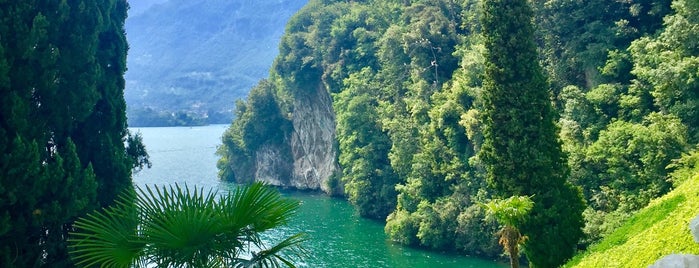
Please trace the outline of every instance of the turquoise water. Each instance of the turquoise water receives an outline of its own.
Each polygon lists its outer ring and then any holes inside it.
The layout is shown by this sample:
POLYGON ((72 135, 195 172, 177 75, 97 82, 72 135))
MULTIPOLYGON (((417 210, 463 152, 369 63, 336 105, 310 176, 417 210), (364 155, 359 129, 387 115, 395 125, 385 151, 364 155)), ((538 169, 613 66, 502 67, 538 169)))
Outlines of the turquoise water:
MULTIPOLYGON (((415 249, 399 246, 388 241, 383 231, 383 223, 361 218, 347 201, 313 192, 283 191, 283 195, 300 201, 301 205, 297 214, 288 226, 265 235, 270 239, 275 240, 293 233, 301 232, 308 233, 309 241, 304 245, 312 255, 298 266, 303 267, 411 267, 419 268, 460 267, 508 267, 503 263, 497 263, 492 261, 415 249)), ((216 166, 217 157, 214 153, 220 142, 220 137, 227 125, 214 125, 201 127, 135 128, 131 131, 141 131, 153 166, 134 175, 134 182, 139 185, 166 184, 176 183, 215 189, 224 193, 236 185, 218 181, 216 166)))

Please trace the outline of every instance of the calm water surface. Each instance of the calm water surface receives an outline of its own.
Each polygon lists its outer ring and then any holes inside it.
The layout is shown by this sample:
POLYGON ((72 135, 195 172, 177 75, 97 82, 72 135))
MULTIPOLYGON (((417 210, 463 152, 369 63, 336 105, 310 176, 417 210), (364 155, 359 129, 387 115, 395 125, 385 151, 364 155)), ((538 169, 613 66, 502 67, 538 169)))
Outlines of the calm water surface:
MULTIPOLYGON (((413 249, 393 244, 388 241, 383 231, 383 223, 360 218, 349 203, 341 199, 331 198, 319 193, 294 191, 283 191, 285 196, 299 200, 301 205, 295 218, 284 228, 270 232, 266 237, 272 240, 279 239, 291 233, 303 232, 308 233, 310 240, 304 245, 313 255, 298 266, 307 267, 403 267, 428 268, 475 267, 481 268, 496 267, 507 267, 507 265, 486 260, 413 249)), ((236 185, 218 181, 216 163, 218 157, 214 154, 226 125, 214 125, 201 127, 132 128, 132 131, 141 131, 153 166, 134 175, 134 182, 139 185, 159 185, 177 183, 212 188, 224 193, 236 185)))

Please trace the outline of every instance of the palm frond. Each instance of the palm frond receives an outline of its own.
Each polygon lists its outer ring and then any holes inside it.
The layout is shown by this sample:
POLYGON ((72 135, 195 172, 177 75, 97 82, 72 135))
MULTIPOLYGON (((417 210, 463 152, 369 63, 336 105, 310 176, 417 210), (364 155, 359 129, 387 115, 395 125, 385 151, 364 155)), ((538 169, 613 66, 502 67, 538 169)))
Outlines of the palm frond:
POLYGON ((530 196, 512 196, 506 199, 495 199, 488 203, 481 205, 485 208, 489 215, 493 215, 501 224, 509 226, 518 226, 530 212, 534 204, 530 196))
POLYGON ((305 252, 299 244, 306 239, 300 234, 292 236, 265 250, 260 232, 285 224, 299 205, 297 201, 282 198, 276 190, 261 183, 255 183, 249 186, 239 188, 225 196, 221 197, 215 192, 180 185, 140 188, 123 195, 113 207, 94 212, 76 222, 77 231, 71 234, 71 253, 78 266, 130 267, 148 264, 164 267, 207 267, 244 265, 249 264, 256 267, 293 267, 292 258, 305 252), (249 260, 238 258, 244 252, 250 252, 249 248, 262 249, 249 260))
POLYGON ((297 201, 283 198, 275 189, 268 187, 262 183, 257 182, 252 184, 247 187, 241 187, 221 200, 220 204, 228 223, 238 228, 252 227, 255 232, 261 232, 285 224, 294 214, 299 205, 297 201))
POLYGON ((262 267, 282 267, 281 263, 289 267, 296 267, 293 263, 293 257, 298 259, 307 257, 308 254, 301 244, 307 240, 306 234, 300 233, 291 236, 280 242, 268 249, 255 253, 253 259, 251 259, 252 263, 256 263, 262 267))
POLYGON ((143 224, 143 233, 149 242, 148 251, 153 256, 153 261, 157 263, 165 263, 176 266, 183 266, 187 264, 195 264, 199 266, 207 266, 222 250, 227 250, 230 245, 224 245, 218 242, 217 238, 224 230, 221 222, 214 207, 216 200, 216 195, 215 191, 209 191, 205 194, 202 189, 190 190, 187 186, 183 188, 176 184, 175 186, 157 188, 153 190, 148 187, 139 196, 141 203, 150 212, 143 224))
POLYGON ((121 195, 112 207, 93 212, 75 222, 76 231, 71 233, 68 241, 71 257, 76 261, 76 265, 86 267, 99 264, 106 267, 129 267, 142 260, 145 242, 140 239, 138 232, 138 209, 133 202, 134 198, 133 192, 128 192, 121 195))

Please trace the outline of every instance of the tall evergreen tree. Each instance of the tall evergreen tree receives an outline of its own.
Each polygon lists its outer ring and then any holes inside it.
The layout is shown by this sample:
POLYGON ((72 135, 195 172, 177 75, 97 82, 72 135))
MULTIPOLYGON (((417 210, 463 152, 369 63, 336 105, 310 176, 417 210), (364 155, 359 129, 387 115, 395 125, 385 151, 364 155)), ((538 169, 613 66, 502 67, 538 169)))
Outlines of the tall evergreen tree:
POLYGON ((483 119, 485 140, 480 154, 486 166, 489 183, 500 197, 519 195, 531 196, 535 204, 529 216, 522 225, 521 232, 528 237, 524 251, 532 267, 557 267, 573 255, 576 245, 582 236, 583 219, 581 214, 584 206, 580 193, 566 182, 569 171, 558 136, 558 129, 554 122, 556 116, 551 104, 551 98, 546 79, 538 62, 537 51, 533 38, 532 10, 526 0, 486 0, 483 4, 484 13, 482 19, 486 50, 486 64, 483 97, 484 106, 483 119))
POLYGON ((123 28, 127 7, 126 0, 59 0, 41 1, 0 1, 0 267, 70 267, 65 241, 75 219, 98 206, 111 204, 116 194, 131 186, 132 158, 127 155, 124 142, 127 135, 125 105, 123 97, 125 64, 127 47, 123 28))

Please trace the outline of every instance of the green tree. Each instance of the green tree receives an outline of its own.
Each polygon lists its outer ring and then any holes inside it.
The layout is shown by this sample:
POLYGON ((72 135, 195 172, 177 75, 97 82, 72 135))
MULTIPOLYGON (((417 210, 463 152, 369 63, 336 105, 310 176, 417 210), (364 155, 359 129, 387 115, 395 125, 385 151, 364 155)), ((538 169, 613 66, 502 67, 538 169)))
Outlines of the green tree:
POLYGON ((125 65, 127 46, 123 27, 128 5, 125 0, 110 0, 90 1, 85 0, 65 1, 13 1, 0 4, 0 133, 0 211, 0 267, 68 267, 72 265, 68 257, 65 240, 75 218, 101 205, 109 205, 118 192, 131 187, 131 173, 132 163, 126 152, 127 129, 123 94, 125 65))
POLYGON ((90 267, 97 265, 111 267, 147 267, 152 264, 163 267, 295 267, 292 261, 306 253, 300 245, 305 239, 303 234, 294 234, 269 246, 261 237, 262 232, 284 225, 295 212, 299 203, 289 199, 283 199, 277 191, 260 183, 243 186, 221 197, 214 191, 206 192, 202 189, 174 186, 137 188, 137 192, 127 190, 113 206, 89 214, 76 221, 77 231, 71 233, 71 254, 79 266, 90 267))
POLYGON ((690 141, 696 143, 699 139, 699 77, 699 17, 699 4, 691 0, 676 0, 671 3, 675 13, 665 18, 665 28, 655 37, 644 37, 634 41, 629 48, 633 61, 633 69, 631 73, 637 77, 632 89, 652 96, 652 102, 661 112, 673 114, 680 118, 688 128, 690 141))
POLYGON ((540 30, 536 31, 542 45, 543 57, 556 92, 566 86, 573 85, 586 89, 590 89, 605 81, 599 69, 615 50, 625 50, 632 40, 647 34, 652 34, 662 26, 662 19, 670 10, 670 0, 637 0, 619 1, 598 0, 578 1, 553 0, 549 1, 531 1, 540 30))
MULTIPOLYGON (((276 94, 277 87, 271 80, 262 80, 250 91, 247 101, 240 100, 236 103, 235 120, 222 136, 222 146, 218 147, 217 154, 221 157, 217 163, 220 179, 237 182, 247 182, 254 178, 255 162, 255 153, 261 147, 266 145, 283 146, 284 142, 290 135, 293 127, 290 119, 286 118, 276 94)), ((282 157, 290 158, 290 149, 282 146, 282 157)))
MULTIPOLYGON (((461 67, 455 72, 453 80, 445 85, 442 90, 434 93, 430 97, 431 106, 427 112, 429 121, 417 130, 415 135, 410 138, 415 140, 416 152, 406 158, 410 159, 405 181, 397 185, 398 199, 396 210, 387 218, 385 230, 390 239, 405 244, 425 247, 442 250, 456 250, 464 253, 490 257, 494 257, 500 254, 494 234, 497 226, 483 222, 484 211, 477 205, 477 201, 488 197, 489 193, 484 189, 486 186, 481 167, 475 157, 475 152, 481 147, 480 129, 475 114, 476 104, 481 85, 481 76, 483 68, 482 45, 476 35, 467 37, 468 43, 459 48, 459 53, 462 57, 461 67)), ((406 142, 403 140, 395 140, 394 145, 399 142, 406 142)), ((397 128, 390 128, 393 132, 397 128)))
POLYGON ((143 142, 143 138, 140 132, 136 132, 135 134, 128 132, 126 140, 127 147, 126 148, 127 155, 131 160, 133 172, 137 172, 145 168, 152 168, 152 163, 150 162, 149 155, 143 142))
POLYGON ((600 133, 599 138, 584 150, 585 157, 581 162, 581 169, 586 171, 571 178, 575 183, 581 186, 591 208, 606 212, 611 212, 618 209, 626 213, 633 212, 646 206, 651 199, 658 197, 670 191, 672 185, 667 179, 668 172, 667 167, 673 159, 679 158, 687 149, 687 131, 678 118, 674 116, 652 113, 646 117, 642 123, 632 123, 621 121, 612 122, 600 133))
POLYGON ((483 127, 484 142, 480 155, 486 167, 488 183, 494 188, 496 196, 504 197, 518 195, 533 196, 534 206, 530 215, 521 226, 522 233, 529 237, 525 245, 524 252, 533 267, 556 267, 572 256, 582 235, 583 220, 581 214, 584 206, 579 192, 566 182, 569 173, 565 155, 562 151, 555 122, 556 116, 551 104, 551 97, 545 77, 538 63, 537 51, 533 38, 532 11, 527 1, 486 0, 483 4, 483 31, 486 50, 486 63, 483 90, 483 127))
POLYGON ((378 219, 384 219, 395 208, 396 196, 395 186, 397 182, 397 177, 394 173, 388 158, 388 153, 391 147, 390 140, 386 132, 382 130, 377 112, 378 102, 372 95, 378 88, 375 83, 371 83, 372 74, 369 68, 365 68, 361 72, 350 76, 345 82, 346 87, 342 92, 335 95, 334 107, 337 114, 337 129, 340 153, 339 162, 343 171, 343 176, 342 180, 345 184, 345 190, 349 199, 357 208, 360 215, 378 219))
POLYGON ((530 197, 524 196, 512 196, 506 199, 496 199, 484 205, 487 209, 487 213, 494 216, 502 226, 501 230, 499 231, 500 237, 499 243, 503 246, 510 259, 511 268, 519 268, 519 245, 523 244, 526 240, 526 236, 522 236, 519 229, 522 224, 531 211, 534 204, 530 197))

